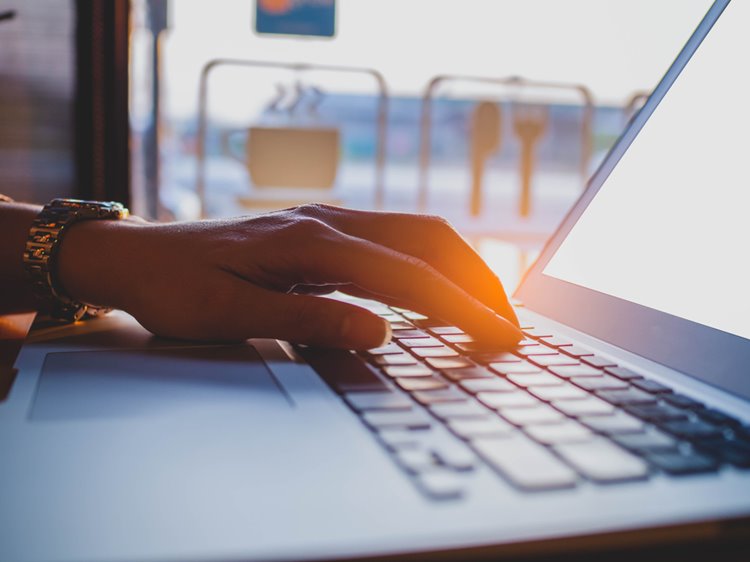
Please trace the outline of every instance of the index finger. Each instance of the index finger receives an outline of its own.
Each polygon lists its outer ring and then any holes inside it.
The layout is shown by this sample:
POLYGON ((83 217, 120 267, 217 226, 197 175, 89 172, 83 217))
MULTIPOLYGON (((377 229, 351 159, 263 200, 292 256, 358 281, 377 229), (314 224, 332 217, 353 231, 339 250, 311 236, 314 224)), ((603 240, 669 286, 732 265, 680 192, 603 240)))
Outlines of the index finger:
POLYGON ((414 256, 428 263, 443 275, 517 326, 520 325, 500 280, 471 245, 445 220, 439 217, 413 214, 354 210, 324 206, 315 206, 311 212, 321 214, 320 218, 347 234, 374 242, 408 255, 414 256))
POLYGON ((335 283, 352 283, 371 293, 380 295, 406 303, 415 311, 456 325, 481 340, 501 345, 512 346, 522 338, 522 333, 512 322, 501 316, 422 260, 375 243, 342 233, 337 233, 323 239, 323 243, 316 245, 316 250, 303 261, 306 276, 316 278, 316 282, 335 283))

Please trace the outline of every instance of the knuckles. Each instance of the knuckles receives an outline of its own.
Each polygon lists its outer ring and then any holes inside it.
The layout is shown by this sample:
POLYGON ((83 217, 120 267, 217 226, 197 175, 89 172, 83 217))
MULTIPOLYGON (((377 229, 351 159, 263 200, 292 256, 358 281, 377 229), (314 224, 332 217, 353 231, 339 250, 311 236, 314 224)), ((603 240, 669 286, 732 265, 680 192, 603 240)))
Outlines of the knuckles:
POLYGON ((321 220, 315 218, 305 217, 295 217, 286 223, 282 229, 285 236, 295 247, 312 249, 322 242, 332 239, 335 235, 336 231, 321 220))
POLYGON ((338 208, 330 205, 319 203, 309 203, 307 204, 301 205, 290 210, 294 214, 303 217, 314 218, 322 220, 330 216, 336 212, 341 211, 338 208))

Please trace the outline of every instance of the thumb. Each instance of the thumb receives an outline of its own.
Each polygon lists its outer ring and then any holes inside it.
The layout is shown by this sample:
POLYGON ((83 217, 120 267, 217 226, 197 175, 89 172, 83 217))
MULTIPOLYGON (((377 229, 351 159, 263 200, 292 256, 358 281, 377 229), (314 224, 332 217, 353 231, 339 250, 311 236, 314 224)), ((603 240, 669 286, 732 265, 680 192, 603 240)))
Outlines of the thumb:
POLYGON ((267 322, 260 318, 260 327, 267 326, 268 332, 265 336, 297 343, 329 347, 363 350, 381 346, 390 341, 391 335, 390 323, 363 308, 333 299, 308 295, 290 294, 276 294, 273 302, 266 308, 269 312, 267 322))

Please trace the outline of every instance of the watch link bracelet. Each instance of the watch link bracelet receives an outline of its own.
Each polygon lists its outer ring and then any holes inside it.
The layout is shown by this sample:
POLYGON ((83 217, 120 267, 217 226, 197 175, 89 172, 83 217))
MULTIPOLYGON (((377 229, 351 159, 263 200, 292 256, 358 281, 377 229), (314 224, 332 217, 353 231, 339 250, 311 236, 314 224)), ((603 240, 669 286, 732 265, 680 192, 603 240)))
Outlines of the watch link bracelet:
POLYGON ((26 244, 23 259, 25 270, 30 279, 35 295, 47 304, 51 305, 49 313, 55 319, 71 322, 105 313, 111 310, 74 300, 65 291, 58 278, 56 261, 61 241, 70 226, 78 221, 104 219, 109 220, 119 220, 127 217, 130 211, 121 204, 114 202, 102 202, 67 199, 54 199, 43 208, 32 224, 26 244))

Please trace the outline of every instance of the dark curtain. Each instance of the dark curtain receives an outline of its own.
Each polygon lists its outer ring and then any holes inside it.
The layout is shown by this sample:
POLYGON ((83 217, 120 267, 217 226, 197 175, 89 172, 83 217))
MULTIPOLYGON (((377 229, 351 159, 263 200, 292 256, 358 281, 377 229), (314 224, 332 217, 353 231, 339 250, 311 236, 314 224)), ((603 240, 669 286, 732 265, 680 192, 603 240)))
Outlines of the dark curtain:
POLYGON ((129 205, 130 167, 128 101, 128 76, 129 0, 76 0, 76 70, 75 115, 75 176, 78 196, 85 199, 114 200, 129 205))

